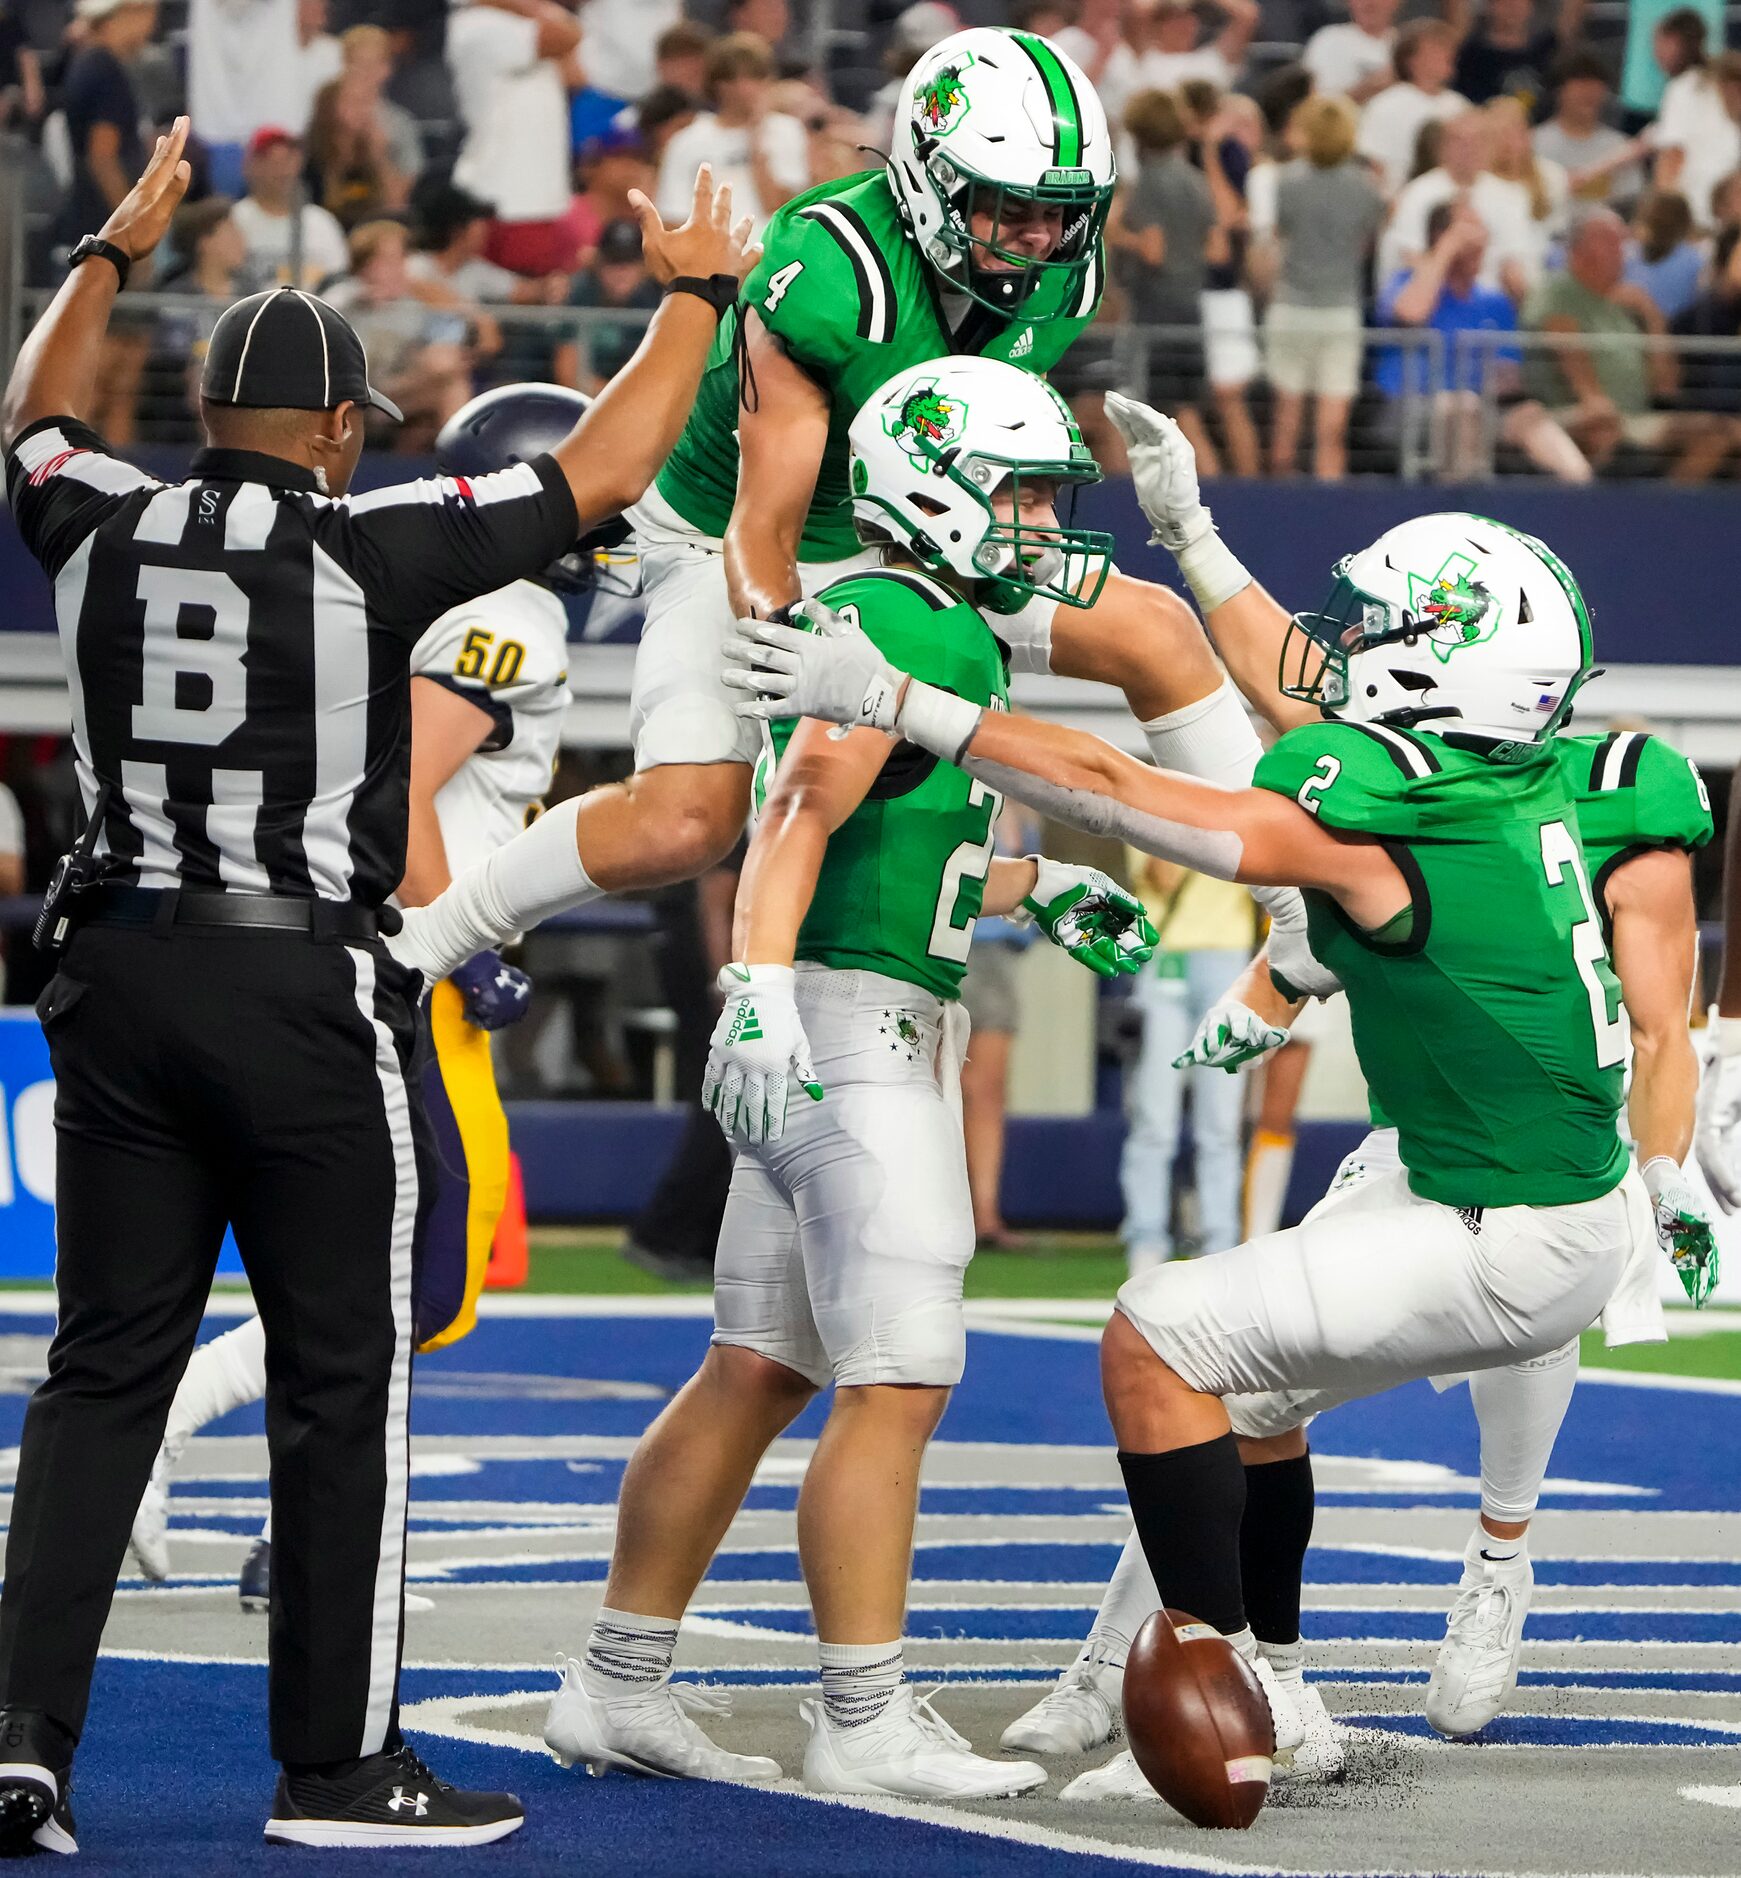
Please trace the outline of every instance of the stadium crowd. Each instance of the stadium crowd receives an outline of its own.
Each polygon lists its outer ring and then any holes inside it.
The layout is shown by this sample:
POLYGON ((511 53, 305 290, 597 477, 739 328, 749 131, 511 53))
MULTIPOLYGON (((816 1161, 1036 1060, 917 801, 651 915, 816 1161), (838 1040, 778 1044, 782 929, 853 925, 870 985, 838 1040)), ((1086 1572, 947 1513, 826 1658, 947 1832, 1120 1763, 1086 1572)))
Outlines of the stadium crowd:
POLYGON ((139 171, 153 131, 186 105, 195 123, 195 184, 140 310, 111 339, 97 421, 114 442, 192 440, 187 387, 216 314, 235 295, 290 278, 329 294, 363 332, 381 382, 412 419, 394 442, 413 451, 479 386, 530 376, 593 389, 626 358, 653 298, 627 196, 637 187, 672 207, 705 156, 760 223, 799 191, 879 160, 901 72, 958 24, 1018 24, 1053 37, 1091 74, 1120 133, 1123 184, 1108 234, 1112 273, 1096 341, 1076 348, 1063 376, 1109 468, 1122 467, 1117 439, 1098 417, 1099 391, 1134 384, 1182 421, 1208 474, 1394 469, 1411 422, 1430 435, 1415 459, 1451 476, 1529 469, 1568 481, 1659 471, 1688 480, 1732 473, 1741 449, 1741 354, 1697 343, 1741 334, 1741 52, 1724 50, 1723 5, 1632 5, 1622 18, 1591 17, 1589 0, 1307 0, 924 0, 903 10, 863 0, 813 10, 781 0, 349 0, 0 0, 0 95, 30 282, 52 285, 69 243, 97 224, 139 171))

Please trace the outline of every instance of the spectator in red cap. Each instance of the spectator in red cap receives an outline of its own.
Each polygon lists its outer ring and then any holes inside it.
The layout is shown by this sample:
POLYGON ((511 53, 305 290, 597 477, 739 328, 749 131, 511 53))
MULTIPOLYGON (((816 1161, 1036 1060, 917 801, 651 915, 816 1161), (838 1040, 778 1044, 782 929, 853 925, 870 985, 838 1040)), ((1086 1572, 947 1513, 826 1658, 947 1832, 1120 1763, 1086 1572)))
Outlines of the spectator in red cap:
POLYGON ((327 210, 305 200, 302 183, 303 147, 300 138, 283 127, 269 126, 254 132, 243 167, 248 191, 235 205, 234 216, 246 244, 247 256, 242 269, 242 291, 252 292, 276 285, 294 285, 310 290, 348 271, 348 254, 343 228, 327 210))

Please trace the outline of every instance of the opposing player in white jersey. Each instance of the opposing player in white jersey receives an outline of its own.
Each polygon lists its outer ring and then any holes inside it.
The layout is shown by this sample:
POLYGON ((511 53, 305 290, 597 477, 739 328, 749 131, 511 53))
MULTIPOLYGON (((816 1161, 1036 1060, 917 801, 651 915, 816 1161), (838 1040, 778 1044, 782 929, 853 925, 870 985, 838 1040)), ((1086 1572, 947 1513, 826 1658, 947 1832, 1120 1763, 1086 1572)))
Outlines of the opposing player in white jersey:
MULTIPOLYGON (((1639 1160, 1657 1205, 1657 1233, 1698 1303, 1717 1273, 1709 1230, 1678 1172, 1692 1133, 1695 1070, 1684 1022, 1695 955, 1689 850, 1710 835, 1710 811, 1696 770, 1659 740, 1632 733, 1604 738, 1562 736, 1557 743, 1579 811, 1583 851, 1639 1052, 1629 1107, 1639 1160)), ((1542 1356, 1468 1377, 1481 1434, 1482 1508, 1427 1700, 1428 1721, 1450 1736, 1474 1734, 1500 1710, 1513 1685, 1532 1583, 1526 1536, 1577 1373, 1575 1341, 1542 1356)), ((1310 1472, 1304 1442, 1263 1438, 1343 1398, 1242 1399, 1233 1426, 1245 1440, 1247 1507, 1240 1535, 1254 1626, 1302 1711, 1307 1743, 1293 1757, 1296 1772, 1339 1771, 1343 1753, 1315 1688, 1301 1680, 1298 1584, 1290 1563, 1303 1555, 1311 1524, 1310 1472), (1274 1576, 1278 1608, 1268 1622, 1258 1592, 1274 1576)), ((1284 731, 1314 714, 1277 690, 1289 616, 1231 559, 1200 502, 1189 449, 1170 422, 1140 407, 1111 404, 1130 434, 1138 491, 1158 536, 1198 578, 1208 626, 1254 707, 1284 731)), ((1053 1691, 1006 1730, 1003 1746, 1028 1752, 1083 1752, 1115 1734, 1124 1653, 1159 1597, 1134 1535, 1118 1564, 1084 1649, 1053 1691)), ((1295 1009, 1272 985, 1262 955, 1206 1017, 1184 1061, 1230 1070, 1280 1047, 1295 1009)), ((1613 1343, 1664 1336, 1655 1289, 1655 1241, 1646 1231, 1603 1322, 1613 1343)), ((1375 1116, 1375 1130, 1344 1163, 1318 1212, 1346 1205, 1397 1167, 1396 1133, 1375 1116)), ((1154 1797, 1128 1754, 1074 1782, 1066 1798, 1154 1797)), ((1433 564, 1410 590, 1428 596, 1447 557, 1430 535, 1411 544, 1433 564)), ((1408 569, 1411 524, 1378 544, 1408 569)))
MULTIPOLYGON (((419 640, 411 660, 412 755, 406 869, 397 897, 402 906, 420 906, 441 892, 453 876, 517 835, 538 812, 553 775, 567 702, 567 614, 560 592, 585 581, 589 548, 581 544, 537 580, 522 580, 442 614, 419 640)), ((428 1006, 433 1052, 422 1077, 437 1170, 422 1233, 414 1314, 419 1349, 442 1348, 469 1333, 509 1185, 508 1124, 495 1084, 488 1034, 524 1015, 532 989, 525 974, 485 948, 433 987, 428 1006)), ((196 1348, 174 1400, 158 1462, 133 1526, 132 1551, 146 1577, 160 1581, 170 1570, 167 1533, 170 1478, 189 1437, 211 1421, 266 1394, 265 1334, 257 1317, 196 1348)), ((444 476, 477 476, 530 459, 568 433, 588 401, 579 394, 551 386, 515 385, 485 393, 456 414, 437 439, 438 467, 444 476)), ((270 1539, 264 1534, 249 1553, 240 1582, 244 1607, 264 1609, 269 1593, 270 1539)))

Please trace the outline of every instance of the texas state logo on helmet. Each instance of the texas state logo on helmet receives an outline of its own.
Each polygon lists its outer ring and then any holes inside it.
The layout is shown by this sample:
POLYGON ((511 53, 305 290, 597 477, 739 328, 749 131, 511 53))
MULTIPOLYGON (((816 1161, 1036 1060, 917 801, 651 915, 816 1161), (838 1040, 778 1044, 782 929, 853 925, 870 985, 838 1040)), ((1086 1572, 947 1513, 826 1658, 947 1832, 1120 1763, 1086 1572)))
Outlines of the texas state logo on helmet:
MULTIPOLYGON (((1023 32, 976 28, 952 35, 923 56, 910 73, 896 111, 890 167, 895 193, 921 253, 951 287, 1004 314, 1024 309, 1041 280, 1060 268, 1080 277, 1088 300, 1098 291, 1102 234, 1117 172, 1104 108, 1082 70, 1049 40, 1023 32), (1012 245, 1011 225, 1030 225, 1037 210, 1054 236, 1051 251, 1037 256, 1012 245)), ((1051 317, 1064 317, 1077 302, 1065 294, 1051 317)))
POLYGON ((1287 696, 1318 704, 1329 714, 1352 721, 1411 724, 1439 721, 1506 743, 1541 743, 1564 723, 1576 691, 1595 670, 1589 613, 1569 568, 1538 539, 1490 519, 1465 512, 1419 517, 1389 530, 1368 548, 1340 562, 1332 591, 1319 611, 1295 615, 1284 652, 1282 688, 1287 696))
POLYGON ((995 611, 1013 611, 1038 594, 1078 607, 1092 604, 1110 570, 1111 535, 1024 516, 1023 489, 1043 484, 1054 506, 1066 504, 1080 486, 1099 480, 1101 472, 1068 407, 1047 382, 1004 362, 963 355, 928 362, 897 374, 872 394, 853 421, 848 435, 853 512, 862 540, 898 542, 923 566, 971 581, 974 602, 995 611), (1007 489, 1009 514, 999 515, 994 499, 1007 489))

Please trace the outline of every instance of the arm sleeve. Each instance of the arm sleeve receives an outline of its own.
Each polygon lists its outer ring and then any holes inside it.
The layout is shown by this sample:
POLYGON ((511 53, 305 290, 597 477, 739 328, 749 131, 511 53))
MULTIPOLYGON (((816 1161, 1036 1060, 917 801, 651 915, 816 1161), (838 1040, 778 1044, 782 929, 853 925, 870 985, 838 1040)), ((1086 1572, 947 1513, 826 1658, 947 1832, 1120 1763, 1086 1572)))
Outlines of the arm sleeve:
POLYGON ((1299 727, 1284 734, 1259 760, 1252 785, 1290 798, 1329 827, 1374 835, 1407 836, 1414 820, 1407 797, 1407 780, 1395 749, 1381 736, 1354 724, 1326 721, 1299 727))
POLYGON ((365 590, 373 613, 416 638, 438 613, 539 572, 571 548, 580 530, 574 503, 563 472, 549 455, 479 478, 433 478, 383 489, 333 506, 346 534, 340 559, 365 590))
POLYGON ((78 547, 126 498, 141 489, 158 488, 157 480, 114 456, 98 432, 70 417, 49 417, 27 427, 6 455, 7 489, 14 520, 27 547, 53 579, 78 547))

